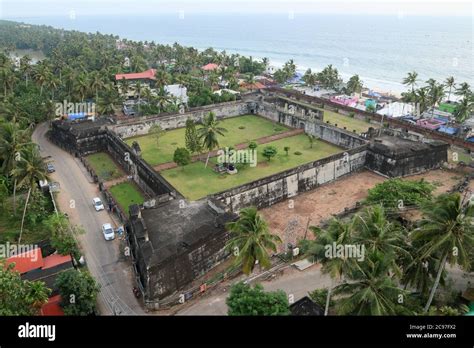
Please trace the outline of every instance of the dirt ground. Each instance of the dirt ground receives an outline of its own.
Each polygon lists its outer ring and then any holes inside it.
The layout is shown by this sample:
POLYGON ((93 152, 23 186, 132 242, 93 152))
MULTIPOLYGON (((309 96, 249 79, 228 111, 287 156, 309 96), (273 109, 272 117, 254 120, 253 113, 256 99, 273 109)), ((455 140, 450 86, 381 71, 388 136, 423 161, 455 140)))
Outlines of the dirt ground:
MULTIPOLYGON (((305 193, 271 206, 260 211, 269 225, 271 232, 278 235, 283 241, 278 251, 284 251, 289 242, 295 246, 297 241, 306 237, 312 239, 312 232, 307 230, 308 226, 316 225, 336 214, 343 212, 345 208, 351 208, 359 201, 365 199, 368 190, 387 179, 370 171, 362 171, 305 193)), ((436 185, 435 194, 440 194, 449 190, 462 179, 461 175, 445 170, 434 170, 429 172, 408 177, 404 180, 418 180, 422 178, 436 185)))

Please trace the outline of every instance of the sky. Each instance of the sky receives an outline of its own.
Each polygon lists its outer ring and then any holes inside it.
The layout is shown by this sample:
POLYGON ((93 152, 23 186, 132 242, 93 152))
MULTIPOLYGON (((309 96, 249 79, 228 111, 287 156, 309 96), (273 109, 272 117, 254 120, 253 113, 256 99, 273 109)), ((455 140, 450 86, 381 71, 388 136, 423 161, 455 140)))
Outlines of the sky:
POLYGON ((82 15, 150 15, 164 13, 174 13, 178 14, 195 13, 288 13, 289 15, 303 13, 336 14, 391 15, 407 16, 414 15, 447 16, 474 16, 474 0, 469 0, 0 0, 0 19, 13 19, 39 17, 82 15))

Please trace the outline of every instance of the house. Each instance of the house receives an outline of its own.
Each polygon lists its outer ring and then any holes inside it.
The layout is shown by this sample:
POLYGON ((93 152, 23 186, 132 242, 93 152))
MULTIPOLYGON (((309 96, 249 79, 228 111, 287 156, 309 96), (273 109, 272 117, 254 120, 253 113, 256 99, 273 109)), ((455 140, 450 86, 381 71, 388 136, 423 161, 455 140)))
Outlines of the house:
POLYGON ((132 83, 140 81, 142 83, 148 84, 149 85, 154 81, 157 79, 155 77, 156 73, 156 69, 149 69, 147 70, 142 72, 136 73, 129 73, 117 74, 115 75, 115 79, 116 81, 120 81, 124 79, 127 80, 132 83))
POLYGON ((187 88, 186 87, 179 84, 174 84, 172 85, 167 85, 164 87, 165 91, 169 93, 172 96, 176 98, 177 102, 177 104, 187 104, 188 100, 187 92, 187 88))
POLYGON ((209 64, 202 66, 201 69, 205 71, 213 71, 218 69, 219 67, 219 65, 214 63, 209 63, 209 64))
POLYGON ((14 270, 19 272, 22 280, 35 281, 41 281, 45 283, 46 287, 52 290, 48 303, 44 304, 41 310, 42 315, 63 315, 62 309, 59 305, 61 299, 55 284, 58 275, 62 272, 74 268, 72 257, 68 255, 53 254, 43 257, 42 250, 40 247, 30 251, 26 251, 20 254, 12 256, 5 261, 7 265, 14 263, 14 270))

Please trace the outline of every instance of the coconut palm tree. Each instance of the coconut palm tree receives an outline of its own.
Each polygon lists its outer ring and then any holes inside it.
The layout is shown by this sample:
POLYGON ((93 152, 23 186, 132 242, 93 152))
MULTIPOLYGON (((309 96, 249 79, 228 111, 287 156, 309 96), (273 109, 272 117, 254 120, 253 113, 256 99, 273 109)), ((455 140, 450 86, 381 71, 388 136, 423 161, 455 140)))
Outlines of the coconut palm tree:
POLYGON ((27 54, 20 59, 20 70, 22 74, 25 78, 25 83, 27 87, 28 85, 28 80, 33 71, 31 64, 31 59, 27 54))
POLYGON ((348 223, 345 223, 340 220, 333 219, 326 230, 322 230, 318 227, 311 225, 310 229, 313 233, 316 239, 310 242, 307 253, 313 260, 322 263, 322 272, 329 274, 332 280, 332 285, 328 290, 325 311, 325 315, 328 315, 331 294, 332 290, 340 283, 344 275, 349 272, 354 265, 355 260, 351 258, 328 257, 326 253, 328 246, 332 246, 335 242, 336 245, 343 245, 352 244, 353 226, 352 221, 348 223))
POLYGON ((346 279, 343 284, 336 287, 334 294, 342 297, 337 304, 338 314, 345 315, 398 315, 400 310, 398 303, 399 296, 407 293, 403 290, 398 288, 397 284, 389 274, 391 266, 394 256, 392 255, 386 255, 378 251, 370 251, 363 262, 359 263, 345 275, 346 279))
POLYGON ((445 86, 449 88, 448 96, 448 100, 449 102, 450 98, 452 90, 455 86, 455 81, 454 77, 450 76, 452 77, 448 77, 445 81, 445 86))
POLYGON ((160 113, 165 111, 167 106, 169 105, 172 100, 172 99, 169 92, 163 87, 161 87, 155 99, 160 113))
MULTIPOLYGON (((385 255, 394 255, 406 254, 404 247, 403 235, 401 229, 391 221, 387 219, 385 210, 382 205, 376 205, 365 209, 361 214, 354 215, 353 229, 357 232, 354 236, 354 242, 357 244, 363 244, 368 252, 379 252, 385 255)), ((396 258, 392 258, 391 271, 398 275, 402 274, 396 262, 396 258)))
POLYGON ((36 182, 39 180, 43 180, 47 178, 46 170, 42 159, 35 144, 34 146, 29 146, 23 149, 21 157, 16 166, 11 172, 12 175, 18 183, 18 187, 28 188, 27 198, 26 199, 21 222, 20 234, 18 241, 20 245, 22 236, 25 216, 31 193, 36 187, 36 182))
POLYGON ((456 106, 455 110, 454 111, 454 115, 458 123, 462 123, 467 119, 471 116, 470 115, 474 112, 474 102, 472 96, 471 98, 467 97, 464 97, 456 106))
POLYGON ((437 84, 436 81, 434 84, 430 86, 429 95, 429 101, 431 105, 432 111, 432 117, 434 116, 434 112, 435 108, 443 99, 445 95, 444 87, 445 86, 441 84, 437 84))
POLYGON ((219 127, 219 122, 216 118, 214 113, 210 112, 207 116, 205 116, 202 122, 202 128, 198 128, 198 133, 199 137, 203 143, 204 148, 208 149, 208 153, 205 165, 207 167, 210 155, 210 152, 219 146, 218 135, 223 136, 225 132, 227 132, 226 128, 219 127))
POLYGON ((90 84, 89 88, 91 91, 95 91, 95 97, 96 103, 99 98, 98 95, 99 88, 100 89, 104 88, 105 85, 102 72, 96 71, 91 74, 89 82, 90 84))
MULTIPOLYGON (((21 129, 15 119, 11 122, 9 122, 0 124, 0 158, 2 161, 1 171, 7 175, 7 177, 11 176, 11 172, 16 168, 18 162, 21 158, 21 154, 26 147, 31 145, 29 129, 21 129)), ((16 214, 16 199, 17 179, 14 177, 13 200, 13 204, 14 214, 16 214)))
POLYGON ((34 77, 35 81, 39 84, 40 88, 40 95, 43 95, 42 94, 45 84, 46 86, 52 74, 51 70, 47 64, 45 63, 41 63, 37 65, 34 73, 34 77))
POLYGON ((257 261, 259 265, 264 268, 270 267, 270 257, 268 253, 269 250, 276 252, 276 247, 277 243, 281 243, 281 239, 277 236, 270 233, 266 222, 259 214, 255 207, 249 207, 241 210, 240 215, 238 220, 227 224, 226 227, 230 232, 231 238, 225 247, 237 256, 235 262, 242 265, 242 269, 245 274, 250 274, 253 270, 257 261))
POLYGON ((412 234, 413 241, 424 244, 420 249, 420 258, 425 258, 431 256, 438 258, 438 271, 427 302, 424 308, 424 312, 427 312, 431 304, 440 281, 442 274, 447 262, 458 265, 465 269, 469 269, 470 265, 469 254, 474 246, 474 228, 473 223, 474 205, 464 203, 459 193, 453 194, 444 194, 437 197, 434 202, 423 209, 424 215, 419 229, 415 230, 412 234))
POLYGON ((89 86, 90 86, 87 75, 84 73, 82 73, 78 75, 74 85, 74 92, 80 97, 80 101, 83 102, 89 92, 89 86))
POLYGON ((466 82, 464 82, 459 85, 459 88, 457 88, 455 94, 464 98, 468 97, 469 98, 472 94, 472 90, 471 92, 470 85, 466 82))
POLYGON ((413 93, 414 91, 414 87, 415 87, 417 82, 418 74, 417 72, 413 71, 414 72, 409 72, 406 78, 403 79, 402 83, 407 86, 410 86, 413 93))
POLYGON ((415 100, 419 107, 420 113, 421 114, 427 110, 428 109, 429 99, 428 87, 423 87, 414 91, 415 99, 415 100))

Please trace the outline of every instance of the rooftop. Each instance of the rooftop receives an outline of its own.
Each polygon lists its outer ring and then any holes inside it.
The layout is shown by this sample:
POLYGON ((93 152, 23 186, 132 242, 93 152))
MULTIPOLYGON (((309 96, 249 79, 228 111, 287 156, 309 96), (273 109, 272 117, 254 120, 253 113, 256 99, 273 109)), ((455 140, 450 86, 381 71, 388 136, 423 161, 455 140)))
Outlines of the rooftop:
POLYGON ((130 80, 148 79, 155 80, 156 69, 150 69, 145 71, 137 73, 133 73, 117 74, 115 75, 115 79, 118 81, 123 79, 130 80))
POLYGON ((186 251, 189 247, 214 234, 222 233, 225 228, 225 223, 232 220, 236 216, 230 213, 226 213, 220 203, 216 202, 208 203, 208 200, 203 200, 192 202, 185 202, 183 207, 182 201, 176 199, 152 209, 145 209, 141 211, 143 223, 139 220, 132 218, 131 221, 134 227, 134 232, 138 238, 148 238, 150 243, 142 244, 142 250, 146 259, 153 264, 159 263, 165 260, 170 256, 179 254, 186 251))
POLYGON ((402 138, 402 137, 386 135, 381 136, 376 138, 371 142, 370 147, 374 152, 381 153, 385 154, 390 157, 408 157, 417 153, 430 150, 435 147, 447 145, 444 142, 435 140, 429 140, 425 139, 423 142, 419 142, 402 138))

